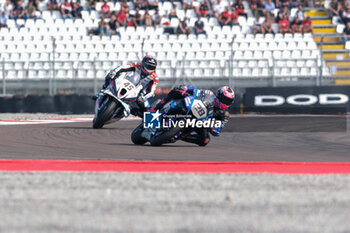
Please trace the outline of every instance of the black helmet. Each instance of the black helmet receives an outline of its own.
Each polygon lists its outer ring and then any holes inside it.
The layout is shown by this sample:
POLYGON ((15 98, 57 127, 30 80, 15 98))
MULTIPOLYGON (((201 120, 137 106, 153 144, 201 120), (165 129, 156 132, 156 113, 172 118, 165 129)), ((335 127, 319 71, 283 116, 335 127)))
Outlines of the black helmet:
POLYGON ((157 62, 156 58, 150 55, 146 55, 142 60, 142 63, 141 68, 143 72, 147 74, 151 73, 155 71, 157 66, 157 62))

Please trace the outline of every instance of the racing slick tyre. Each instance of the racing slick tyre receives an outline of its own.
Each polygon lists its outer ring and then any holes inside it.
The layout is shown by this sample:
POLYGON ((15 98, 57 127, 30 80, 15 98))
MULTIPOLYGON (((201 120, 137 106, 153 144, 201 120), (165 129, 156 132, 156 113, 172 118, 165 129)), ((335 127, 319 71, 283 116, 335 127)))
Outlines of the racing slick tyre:
POLYGON ((142 145, 146 143, 147 141, 148 140, 142 137, 141 138, 141 134, 143 130, 143 124, 141 124, 135 129, 134 129, 131 135, 131 139, 134 144, 138 145, 142 145))
POLYGON ((174 136, 178 133, 181 128, 177 127, 173 127, 175 128, 170 128, 170 129, 160 133, 161 134, 155 134, 152 138, 150 142, 151 144, 151 146, 160 146, 163 144, 167 143, 171 143, 174 136))
POLYGON ((116 102, 109 100, 100 112, 98 114, 96 119, 96 116, 93 120, 93 128, 96 129, 102 128, 105 123, 106 122, 111 118, 116 110, 117 104, 116 102))

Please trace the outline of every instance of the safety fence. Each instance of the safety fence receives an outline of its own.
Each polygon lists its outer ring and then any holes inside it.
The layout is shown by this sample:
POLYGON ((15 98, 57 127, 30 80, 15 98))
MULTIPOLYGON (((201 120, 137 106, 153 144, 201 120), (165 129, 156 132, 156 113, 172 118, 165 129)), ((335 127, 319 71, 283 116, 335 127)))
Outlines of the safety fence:
MULTIPOLYGON (((170 88, 177 84, 184 83, 190 84, 205 88, 212 87, 216 87, 225 84, 229 84, 233 87, 248 87, 269 86, 274 87, 283 86, 328 85, 332 83, 325 74, 324 65, 319 57, 307 59, 301 58, 296 59, 290 58, 286 59, 280 58, 261 58, 257 59, 245 58, 236 59, 232 58, 226 59, 213 59, 209 58, 197 59, 187 59, 184 57, 181 59, 163 60, 159 60, 157 71, 160 80, 159 87, 170 88)), ((62 94, 89 94, 96 93, 101 86, 105 77, 109 70, 119 65, 126 65, 135 61, 125 60, 100 60, 94 57, 94 60, 80 60, 76 61, 68 60, 57 60, 53 59, 45 60, 34 60, 18 62, 2 60, 0 71, 2 95, 23 94, 47 94, 51 95, 62 94)))
MULTIPOLYGON (((245 113, 249 112, 260 113, 269 113, 288 114, 292 113, 305 114, 337 114, 350 112, 350 86, 309 86, 307 87, 270 87, 248 88, 239 88, 235 89, 235 98, 233 103, 229 109, 230 113, 245 113)), ((37 112, 50 113, 72 113, 76 114, 93 113, 95 103, 89 95, 59 95, 45 96, 34 95, 22 96, 0 97, 0 112, 15 112, 33 113, 37 112)), ((165 93, 156 96, 150 100, 152 104, 156 99, 164 97, 165 93)), ((211 90, 216 91, 212 88, 211 90)))

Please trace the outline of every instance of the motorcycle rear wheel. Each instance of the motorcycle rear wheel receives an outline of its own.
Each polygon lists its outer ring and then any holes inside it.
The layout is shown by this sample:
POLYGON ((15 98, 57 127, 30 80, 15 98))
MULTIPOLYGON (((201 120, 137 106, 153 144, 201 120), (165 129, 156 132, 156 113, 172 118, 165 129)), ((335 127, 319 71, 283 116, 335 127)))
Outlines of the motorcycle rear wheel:
POLYGON ((97 116, 97 118, 95 117, 93 121, 93 128, 95 129, 99 129, 103 127, 106 121, 108 121, 112 116, 115 111, 116 111, 117 103, 111 100, 108 100, 108 101, 101 111, 99 113, 97 116))

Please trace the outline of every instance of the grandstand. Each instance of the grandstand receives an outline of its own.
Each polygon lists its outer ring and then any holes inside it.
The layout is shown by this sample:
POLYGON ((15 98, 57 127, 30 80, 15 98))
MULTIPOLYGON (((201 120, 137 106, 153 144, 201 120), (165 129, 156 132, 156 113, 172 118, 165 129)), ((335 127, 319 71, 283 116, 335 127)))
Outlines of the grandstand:
MULTIPOLYGON (((163 16, 161 25, 155 27, 133 26, 119 28, 120 36, 98 36, 88 33, 99 25, 102 2, 97 2, 96 11, 83 10, 79 19, 62 19, 60 12, 47 10, 46 2, 40 2, 40 9, 37 13, 37 19, 8 19, 8 28, 1 28, 0 33, 0 77, 9 84, 22 80, 33 81, 38 87, 40 80, 56 80, 62 83, 80 80, 102 80, 108 70, 117 65, 141 59, 144 54, 154 54, 159 61, 158 72, 164 86, 170 86, 179 79, 187 78, 199 85, 209 80, 210 85, 228 80, 236 87, 256 86, 317 85, 346 83, 350 77, 349 62, 348 58, 350 46, 341 41, 340 35, 344 26, 329 16, 325 8, 311 9, 305 10, 307 15, 313 19, 313 34, 289 33, 283 35, 278 32, 278 23, 272 24, 276 34, 252 34, 252 27, 255 19, 247 3, 243 1, 248 17, 238 16, 239 25, 220 27, 216 17, 203 18, 206 34, 200 34, 197 38, 194 34, 186 35, 165 34, 163 29, 171 27, 176 28, 183 17, 189 17, 189 26, 193 27, 196 20, 196 13, 194 9, 182 10, 180 2, 175 2, 178 6, 177 14, 179 18, 167 18, 172 6, 170 2, 159 2, 159 12, 163 16)), ((112 11, 119 11, 122 3, 109 2, 112 11)), ((133 2, 128 2, 131 16, 136 11, 133 2)), ((291 16, 297 10, 292 7, 291 16)), ((201 3, 195 1, 194 6, 201 3)), ((155 10, 150 10, 151 16, 155 10)))

